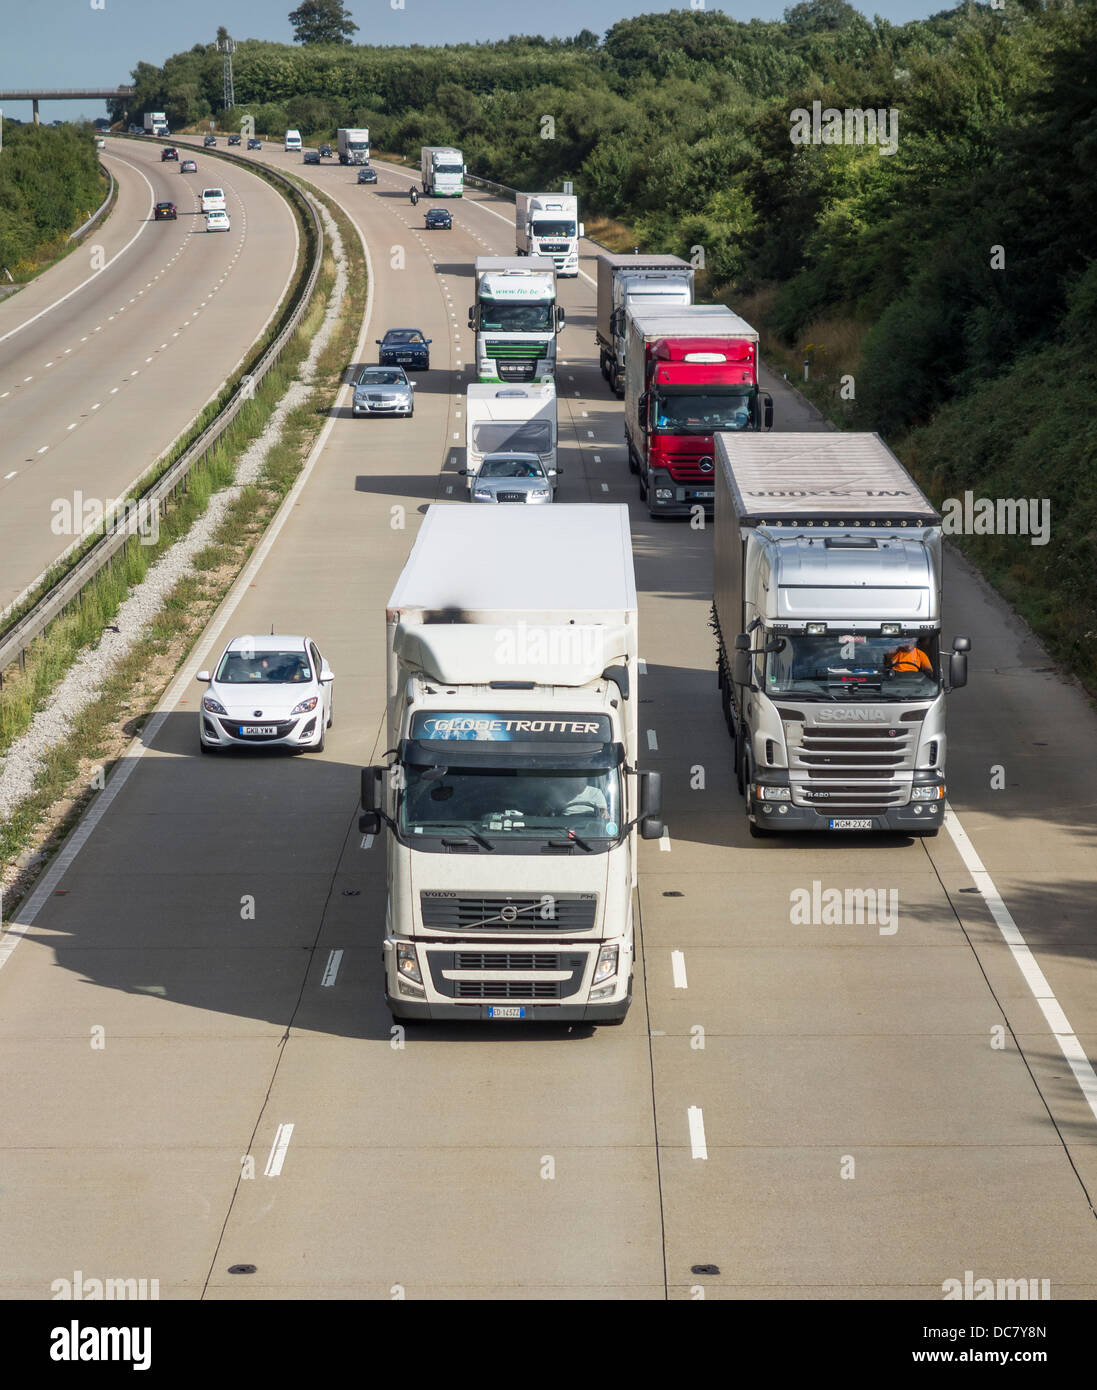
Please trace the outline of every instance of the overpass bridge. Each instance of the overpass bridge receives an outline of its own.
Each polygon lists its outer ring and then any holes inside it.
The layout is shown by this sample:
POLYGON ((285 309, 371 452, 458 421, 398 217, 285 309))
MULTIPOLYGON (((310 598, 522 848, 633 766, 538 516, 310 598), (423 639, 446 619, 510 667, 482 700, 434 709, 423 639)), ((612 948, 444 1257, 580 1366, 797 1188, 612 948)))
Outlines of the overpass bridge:
POLYGON ((39 101, 100 100, 105 101, 133 97, 136 88, 128 87, 100 88, 84 87, 73 89, 22 89, 0 90, 0 109, 6 102, 25 101, 32 102, 34 124, 40 124, 39 101))

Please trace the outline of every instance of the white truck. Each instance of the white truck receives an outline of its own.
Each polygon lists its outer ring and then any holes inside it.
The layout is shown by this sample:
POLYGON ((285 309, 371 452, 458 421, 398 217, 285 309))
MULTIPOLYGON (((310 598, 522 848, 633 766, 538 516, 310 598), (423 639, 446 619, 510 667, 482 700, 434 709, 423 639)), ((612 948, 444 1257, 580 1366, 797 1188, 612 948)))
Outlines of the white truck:
POLYGON ((578 201, 575 196, 555 193, 529 193, 517 192, 516 197, 516 254, 524 256, 543 256, 554 260, 558 276, 577 277, 579 270, 579 239, 585 235, 584 225, 578 222, 578 201))
POLYGON ((752 836, 779 831, 890 831, 920 837, 935 836, 943 822, 946 789, 945 695, 967 683, 968 638, 956 637, 947 659, 941 652, 942 519, 879 436, 867 433, 719 434, 715 437, 717 462, 714 537, 714 603, 718 674, 737 774, 752 836))
POLYGON ((548 379, 540 383, 524 385, 469 384, 466 395, 466 453, 464 474, 470 494, 485 457, 494 454, 528 453, 537 455, 547 475, 554 478, 557 473, 557 400, 554 380, 548 379))
POLYGON ((300 131, 296 129, 287 129, 284 135, 284 152, 302 152, 302 139, 300 131))
POLYGON ((479 382, 524 382, 554 377, 556 361, 556 338, 565 324, 564 308, 556 303, 556 280, 554 263, 546 258, 479 256, 474 263, 476 301, 469 309, 468 325, 476 335, 475 349, 479 382))
POLYGON ((165 112, 145 112, 143 118, 143 126, 145 133, 157 136, 165 136, 169 134, 169 129, 165 112))
POLYGON ((421 147, 421 181, 423 193, 428 196, 459 197, 463 196, 463 180, 466 170, 461 151, 449 146, 421 147))
POLYGON ((337 152, 340 165, 360 165, 369 163, 370 148, 369 128, 337 128, 337 152))
POLYGON ((628 511, 621 505, 564 504, 538 508, 466 508, 434 503, 427 514, 386 610, 388 765, 363 769, 360 830, 376 835, 387 825, 387 907, 383 949, 387 1005, 396 1020, 499 1020, 619 1023, 631 1002, 634 950, 633 901, 637 875, 637 837, 660 837, 661 773, 638 770, 637 604, 628 511))
POLYGON ((617 394, 623 395, 627 349, 627 320, 630 313, 640 317, 650 309, 677 308, 693 305, 694 268, 679 257, 671 255, 621 255, 601 252, 597 257, 597 303, 596 338, 600 353, 600 368, 603 376, 617 394))

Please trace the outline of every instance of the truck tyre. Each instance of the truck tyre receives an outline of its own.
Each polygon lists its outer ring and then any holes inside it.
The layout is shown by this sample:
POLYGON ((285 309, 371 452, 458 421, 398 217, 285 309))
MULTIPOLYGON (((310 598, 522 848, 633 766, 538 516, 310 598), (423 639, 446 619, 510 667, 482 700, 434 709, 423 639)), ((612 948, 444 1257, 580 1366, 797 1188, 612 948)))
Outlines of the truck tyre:
POLYGON ((615 361, 609 368, 606 376, 611 389, 615 394, 619 394, 620 389, 618 373, 615 361))
POLYGON ((626 434, 626 446, 628 466, 630 472, 634 474, 638 473, 638 462, 631 443, 626 434))
POLYGON ((648 492, 644 474, 638 467, 635 471, 637 472, 639 496, 642 502, 647 500, 648 492))
POLYGON ((741 738, 738 732, 733 729, 732 734, 734 739, 736 782, 738 791, 741 796, 746 796, 745 759, 745 752, 741 738))

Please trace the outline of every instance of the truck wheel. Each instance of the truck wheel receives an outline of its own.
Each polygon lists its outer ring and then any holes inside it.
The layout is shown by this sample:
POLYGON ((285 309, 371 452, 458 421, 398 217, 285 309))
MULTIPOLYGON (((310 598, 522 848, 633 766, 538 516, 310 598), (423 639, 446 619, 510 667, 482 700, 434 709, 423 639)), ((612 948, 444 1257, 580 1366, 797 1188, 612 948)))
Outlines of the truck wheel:
POLYGON ((749 835, 754 839, 763 838, 767 839, 771 837, 772 832, 759 826, 753 821, 748 820, 749 835))
POLYGON ((626 444, 628 467, 630 472, 634 474, 638 473, 638 464, 636 456, 632 446, 626 436, 626 444))
POLYGON ((741 796, 746 796, 745 759, 745 754, 739 734, 733 730, 735 754, 735 765, 737 790, 741 796))
POLYGON ((605 374, 606 378, 611 390, 616 394, 619 390, 619 381, 616 363, 613 363, 608 369, 605 374))
POLYGON ((648 494, 647 486, 643 472, 636 468, 638 480, 639 497, 641 501, 646 501, 648 494))

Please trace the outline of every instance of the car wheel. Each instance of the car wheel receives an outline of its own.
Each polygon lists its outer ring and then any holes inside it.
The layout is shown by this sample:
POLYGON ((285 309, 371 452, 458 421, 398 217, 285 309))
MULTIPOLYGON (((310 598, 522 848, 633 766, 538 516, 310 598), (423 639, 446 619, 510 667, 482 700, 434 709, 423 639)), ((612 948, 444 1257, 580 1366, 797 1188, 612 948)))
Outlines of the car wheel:
POLYGON ((205 742, 200 735, 199 742, 200 752, 203 754, 210 754, 214 751, 212 747, 205 742))
POLYGON ((326 728, 331 728, 334 720, 334 699, 332 694, 328 716, 326 723, 326 728))
POLYGON ((321 723, 319 738, 317 742, 310 750, 317 753, 324 751, 325 745, 325 736, 326 732, 324 724, 321 723))

